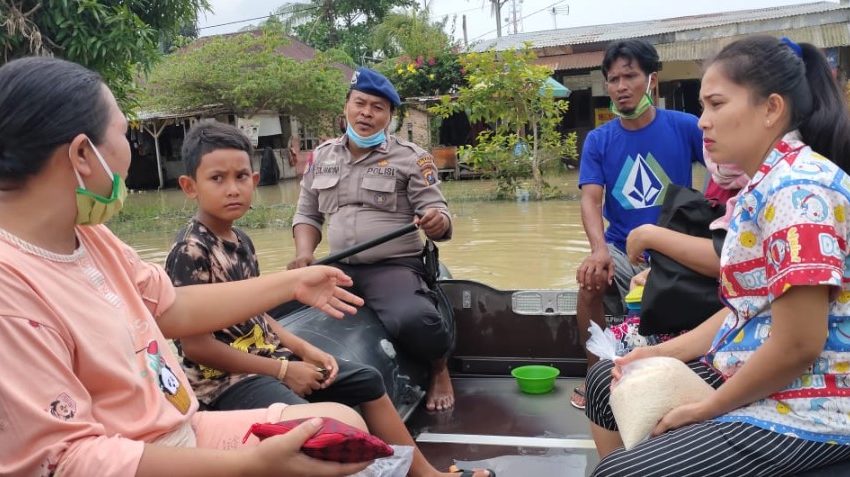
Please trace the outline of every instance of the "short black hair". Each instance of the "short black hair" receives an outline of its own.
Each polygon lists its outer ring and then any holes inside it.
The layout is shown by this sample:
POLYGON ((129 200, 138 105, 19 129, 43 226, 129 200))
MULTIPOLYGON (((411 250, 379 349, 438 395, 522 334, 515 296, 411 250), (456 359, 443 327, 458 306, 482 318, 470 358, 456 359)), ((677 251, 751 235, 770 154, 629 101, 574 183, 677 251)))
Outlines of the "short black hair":
POLYGON ((46 57, 27 57, 11 61, 0 67, 0 190, 15 189, 40 172, 58 146, 68 143, 79 134, 86 134, 94 144, 98 144, 103 140, 109 120, 110 105, 104 92, 104 82, 98 74, 78 64, 59 59, 46 57))
POLYGON ((234 149, 246 152, 250 158, 252 156, 253 148, 249 139, 241 130, 234 126, 211 119, 199 121, 188 131, 184 139, 181 152, 187 175, 194 178, 203 156, 211 152, 222 149, 234 149))
POLYGON ((606 48, 604 55, 602 66, 602 71, 603 75, 607 80, 607 74, 613 63, 618 59, 625 59, 631 62, 636 62, 642 71, 648 75, 654 72, 660 71, 661 65, 657 51, 654 46, 647 41, 642 39, 629 39, 610 43, 606 48))

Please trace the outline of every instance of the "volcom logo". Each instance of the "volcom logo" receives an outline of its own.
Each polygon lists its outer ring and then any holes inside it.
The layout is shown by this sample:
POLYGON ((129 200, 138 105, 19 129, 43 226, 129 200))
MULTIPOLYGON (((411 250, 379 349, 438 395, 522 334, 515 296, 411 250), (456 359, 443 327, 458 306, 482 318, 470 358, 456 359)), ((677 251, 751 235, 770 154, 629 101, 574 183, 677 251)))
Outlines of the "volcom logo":
POLYGON ((639 154, 636 158, 628 157, 622 169, 614 189, 613 194, 624 209, 640 209, 660 205, 663 201, 666 187, 670 182, 669 178, 651 154, 647 154, 646 158, 639 154))

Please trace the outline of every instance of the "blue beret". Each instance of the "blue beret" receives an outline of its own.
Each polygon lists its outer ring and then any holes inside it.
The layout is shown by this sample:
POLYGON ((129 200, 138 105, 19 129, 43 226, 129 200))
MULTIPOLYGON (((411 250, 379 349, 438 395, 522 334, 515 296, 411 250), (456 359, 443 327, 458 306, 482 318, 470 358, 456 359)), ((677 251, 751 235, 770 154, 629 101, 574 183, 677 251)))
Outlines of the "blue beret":
POLYGON ((351 81, 350 89, 360 91, 369 94, 384 97, 396 108, 401 104, 401 100, 395 88, 387 78, 378 72, 368 68, 360 67, 354 74, 351 81))

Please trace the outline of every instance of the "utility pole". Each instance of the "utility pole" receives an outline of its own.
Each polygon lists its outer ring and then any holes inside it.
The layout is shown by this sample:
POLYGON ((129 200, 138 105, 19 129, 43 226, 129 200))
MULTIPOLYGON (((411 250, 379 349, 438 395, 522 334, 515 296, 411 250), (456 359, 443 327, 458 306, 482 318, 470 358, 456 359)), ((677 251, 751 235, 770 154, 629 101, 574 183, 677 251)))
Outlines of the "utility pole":
POLYGON ((497 27, 497 37, 502 37, 501 24, 502 20, 501 15, 501 6, 508 0, 490 0, 493 7, 496 19, 497 27))
POLYGON ((511 4, 512 12, 513 33, 516 34, 518 33, 517 14, 517 7, 516 0, 511 0, 512 6, 511 4))
POLYGON ((554 29, 558 29, 557 22, 557 16, 561 14, 565 15, 569 15, 569 4, 564 6, 554 7, 556 6, 551 7, 551 11, 554 25, 554 29))
POLYGON ((464 43, 465 48, 469 49, 468 48, 468 44, 467 27, 466 15, 464 13, 462 16, 462 27, 464 43))

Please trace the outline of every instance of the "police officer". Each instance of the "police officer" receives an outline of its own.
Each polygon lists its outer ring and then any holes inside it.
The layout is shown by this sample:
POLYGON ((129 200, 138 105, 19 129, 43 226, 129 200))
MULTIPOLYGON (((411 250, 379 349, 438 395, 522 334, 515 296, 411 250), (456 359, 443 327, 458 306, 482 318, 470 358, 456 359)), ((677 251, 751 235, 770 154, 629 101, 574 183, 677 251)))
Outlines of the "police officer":
MULTIPOLYGON (((394 111, 401 103, 394 87, 384 76, 370 69, 360 67, 353 77, 344 108, 347 127, 345 135, 320 145, 315 151, 313 162, 303 179, 293 226, 297 258, 288 267, 295 268, 310 265, 314 260, 314 251, 321 239, 322 225, 327 218, 329 245, 332 253, 383 235, 411 222, 417 223, 427 236, 436 241, 449 240, 452 232, 451 217, 444 197, 440 191, 437 169, 431 156, 418 146, 386 133, 394 111)), ((422 259, 423 241, 415 231, 344 260, 339 267, 353 278, 356 289, 399 345, 412 356, 430 363, 432 371, 426 406, 431 410, 450 409, 454 404, 454 396, 446 365, 450 344, 450 333, 436 306, 436 295, 426 285, 422 259)))

